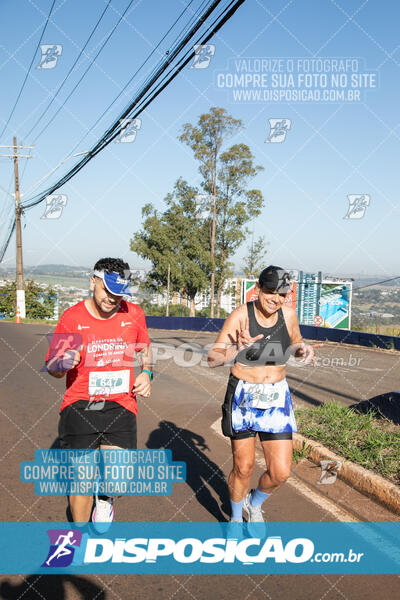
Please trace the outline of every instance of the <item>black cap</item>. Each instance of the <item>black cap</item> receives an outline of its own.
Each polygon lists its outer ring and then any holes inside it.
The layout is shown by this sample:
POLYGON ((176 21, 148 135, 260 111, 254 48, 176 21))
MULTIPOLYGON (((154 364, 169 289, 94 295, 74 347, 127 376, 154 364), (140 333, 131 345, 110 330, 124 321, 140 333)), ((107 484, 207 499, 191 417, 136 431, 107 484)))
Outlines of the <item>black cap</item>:
POLYGON ((278 266, 270 265, 263 270, 260 274, 259 279, 259 284, 261 287, 264 286, 278 293, 286 293, 291 290, 290 281, 290 276, 288 272, 284 269, 278 266))

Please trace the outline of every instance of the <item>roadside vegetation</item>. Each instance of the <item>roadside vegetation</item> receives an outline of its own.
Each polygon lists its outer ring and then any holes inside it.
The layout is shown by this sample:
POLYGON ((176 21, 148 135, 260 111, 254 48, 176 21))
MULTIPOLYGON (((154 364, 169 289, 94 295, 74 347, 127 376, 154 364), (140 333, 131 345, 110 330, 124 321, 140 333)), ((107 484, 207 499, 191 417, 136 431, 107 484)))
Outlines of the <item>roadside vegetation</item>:
MULTIPOLYGON (((30 318, 25 318, 21 319, 22 324, 23 323, 30 324, 43 324, 56 325, 58 321, 52 319, 30 318)), ((0 319, 0 323, 3 322, 15 322, 15 317, 8 317, 6 318, 2 318, 0 319)))
MULTIPOLYGON (((56 298, 57 298, 55 290, 51 287, 44 289, 38 284, 32 280, 27 280, 25 283, 25 298, 26 314, 27 318, 33 320, 30 322, 37 322, 37 319, 48 319, 54 316, 56 298)), ((13 319, 16 314, 16 282, 15 281, 9 281, 0 286, 0 316, 13 319)))
MULTIPOLYGON (((396 484, 400 484, 400 427, 383 418, 378 420, 373 412, 362 414, 333 402, 330 402, 317 407, 296 409, 296 417, 299 433, 310 439, 320 442, 332 451, 345 458, 377 473, 396 484)), ((299 452, 294 456, 298 459, 307 456, 307 448, 304 447, 303 452, 299 452)))
MULTIPOLYGON (((141 307, 144 311, 146 316, 165 316, 166 312, 166 305, 159 305, 150 303, 148 300, 145 299, 140 302, 141 307)), ((170 304, 169 309, 169 316, 178 317, 176 316, 189 317, 190 315, 190 308, 182 304, 170 304)), ((195 317, 210 317, 210 305, 208 307, 195 311, 195 317)), ((229 315, 222 307, 220 310, 220 318, 225 318, 229 315)))

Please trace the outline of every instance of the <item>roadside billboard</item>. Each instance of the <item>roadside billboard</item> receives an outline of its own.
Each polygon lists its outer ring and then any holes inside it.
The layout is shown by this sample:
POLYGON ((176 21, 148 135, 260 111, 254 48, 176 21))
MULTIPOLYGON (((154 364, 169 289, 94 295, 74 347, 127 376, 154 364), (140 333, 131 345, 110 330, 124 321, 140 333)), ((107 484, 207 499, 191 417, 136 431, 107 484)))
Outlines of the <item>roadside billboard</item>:
POLYGON ((344 284, 322 283, 321 288, 321 294, 319 302, 319 315, 323 320, 321 326, 331 328, 346 329, 350 329, 350 313, 351 287, 350 283, 344 284))
POLYGON ((255 301, 258 297, 258 293, 256 291, 256 286, 257 280, 253 280, 243 279, 242 282, 242 304, 249 302, 255 301))
MULTIPOLYGON (((292 291, 288 293, 285 299, 285 304, 295 308, 299 319, 299 323, 337 329, 351 329, 351 301, 352 285, 350 281, 338 280, 334 282, 318 278, 316 273, 312 278, 308 273, 305 277, 300 271, 300 279, 291 283, 292 291)), ((246 303, 256 300, 258 296, 256 289, 256 280, 242 279, 241 302, 246 303)))

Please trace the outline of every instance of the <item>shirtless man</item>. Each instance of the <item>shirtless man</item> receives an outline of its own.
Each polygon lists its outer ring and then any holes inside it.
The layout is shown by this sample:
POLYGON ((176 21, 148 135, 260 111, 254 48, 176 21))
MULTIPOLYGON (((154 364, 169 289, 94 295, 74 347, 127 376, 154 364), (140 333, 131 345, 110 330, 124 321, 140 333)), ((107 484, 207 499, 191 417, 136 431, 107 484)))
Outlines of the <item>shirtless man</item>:
MULTIPOLYGON (((295 309, 284 304, 286 295, 290 290, 289 274, 281 267, 269 266, 261 272, 257 286, 258 300, 240 306, 230 314, 208 356, 208 364, 212 368, 233 362, 224 403, 222 407, 222 433, 231 439, 233 458, 233 467, 228 479, 228 483, 232 509, 231 522, 239 522, 243 520, 242 508, 246 510, 249 522, 264 522, 261 506, 271 493, 282 485, 290 475, 292 456, 292 435, 297 429, 290 392, 286 379, 286 363, 291 354, 301 358, 301 362, 315 362, 313 346, 303 343, 295 309), (255 440, 257 433, 261 441, 267 469, 260 477, 257 488, 248 492, 255 462, 255 440)), ((314 344, 317 348, 323 344, 314 344)))

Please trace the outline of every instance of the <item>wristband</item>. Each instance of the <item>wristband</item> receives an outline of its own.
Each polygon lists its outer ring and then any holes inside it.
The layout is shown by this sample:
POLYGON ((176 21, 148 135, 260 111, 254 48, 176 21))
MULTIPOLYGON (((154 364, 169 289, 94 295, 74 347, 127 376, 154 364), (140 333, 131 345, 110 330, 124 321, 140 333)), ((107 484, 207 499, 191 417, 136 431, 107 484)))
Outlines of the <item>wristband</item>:
POLYGON ((149 375, 150 379, 151 382, 153 379, 153 374, 150 370, 146 369, 144 369, 143 368, 142 373, 147 373, 149 375))

